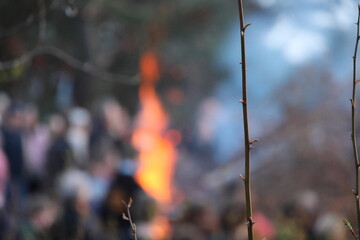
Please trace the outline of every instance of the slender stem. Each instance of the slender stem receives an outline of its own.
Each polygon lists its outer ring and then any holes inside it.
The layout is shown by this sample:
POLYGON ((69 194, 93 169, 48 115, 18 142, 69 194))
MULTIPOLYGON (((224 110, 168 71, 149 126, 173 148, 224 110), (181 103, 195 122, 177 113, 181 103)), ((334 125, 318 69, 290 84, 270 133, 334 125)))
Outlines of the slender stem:
MULTIPOLYGON (((360 5, 358 5, 358 17, 356 25, 357 25, 357 31, 356 40, 353 58, 353 79, 352 98, 350 99, 351 103, 352 123, 352 130, 351 135, 354 157, 354 163, 356 175, 355 184, 355 188, 353 192, 355 196, 356 205, 357 219, 357 231, 358 235, 357 236, 359 236, 360 226, 360 213, 359 190, 359 160, 356 133, 356 126, 355 122, 356 118, 356 107, 355 103, 356 99, 356 86, 357 82, 356 78, 357 56, 358 47, 360 35, 359 36, 360 28, 360 5)), ((356 240, 360 238, 356 237, 356 240)))
POLYGON ((136 227, 132 220, 130 212, 130 208, 127 208, 127 212, 129 219, 130 224, 132 228, 134 237, 134 240, 138 240, 137 239, 136 227))
POLYGON ((241 102, 243 106, 243 122, 244 126, 245 160, 245 177, 243 178, 245 185, 246 210, 247 224, 248 236, 248 240, 253 240, 253 227, 252 229, 254 223, 252 217, 251 189, 250 166, 250 156, 251 144, 249 134, 248 112, 247 101, 247 89, 246 66, 245 30, 248 25, 244 26, 244 19, 243 2, 242 0, 238 0, 240 23, 241 54, 242 76, 242 98, 241 102))
POLYGON ((128 203, 127 204, 124 200, 123 203, 126 209, 127 213, 127 216, 124 212, 123 215, 123 219, 127 221, 129 221, 130 225, 131 226, 134 238, 134 240, 137 240, 137 235, 135 222, 134 224, 131 216, 130 209, 130 208, 132 204, 133 201, 132 198, 130 198, 128 203))

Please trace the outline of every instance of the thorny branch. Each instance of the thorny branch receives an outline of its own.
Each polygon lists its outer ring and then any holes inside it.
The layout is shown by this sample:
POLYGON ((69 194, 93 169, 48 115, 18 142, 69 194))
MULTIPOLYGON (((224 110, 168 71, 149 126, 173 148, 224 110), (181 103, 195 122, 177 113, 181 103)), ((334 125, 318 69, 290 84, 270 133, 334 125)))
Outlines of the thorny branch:
POLYGON ((253 226, 255 222, 253 221, 252 216, 251 188, 250 167, 250 155, 251 145, 259 140, 250 141, 249 124, 248 122, 247 93, 246 62, 245 33, 246 28, 251 24, 244 25, 244 19, 243 2, 242 0, 238 0, 239 11, 240 25, 241 52, 242 79, 242 98, 241 102, 243 107, 243 119, 244 129, 245 151, 245 177, 241 175, 245 185, 246 210, 248 236, 248 240, 253 240, 253 226))
POLYGON ((354 231, 352 233, 355 239, 359 239, 360 223, 360 213, 359 190, 359 165, 360 167, 358 152, 356 132, 356 122, 355 124, 356 116, 356 103, 355 105, 356 97, 356 86, 357 82, 356 78, 357 58, 358 47, 360 36, 360 5, 358 5, 358 16, 356 26, 357 24, 357 30, 355 46, 353 58, 353 77, 352 98, 350 99, 351 105, 351 119, 352 126, 351 135, 353 150, 354 157, 355 177, 355 188, 353 192, 355 199, 356 204, 357 222, 357 236, 354 231))
POLYGON ((133 201, 132 198, 130 198, 128 203, 127 204, 124 200, 123 203, 125 205, 127 213, 127 216, 124 212, 122 216, 124 220, 129 221, 131 227, 133 232, 134 238, 136 240, 137 240, 136 227, 136 226, 133 222, 131 216, 130 209, 133 201))

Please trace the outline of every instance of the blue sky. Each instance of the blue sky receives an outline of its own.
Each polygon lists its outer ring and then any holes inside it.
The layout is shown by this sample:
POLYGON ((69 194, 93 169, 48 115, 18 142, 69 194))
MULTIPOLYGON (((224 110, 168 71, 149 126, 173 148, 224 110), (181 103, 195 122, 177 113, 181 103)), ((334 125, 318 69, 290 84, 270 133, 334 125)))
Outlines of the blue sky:
MULTIPOLYGON (((299 72, 305 66, 310 65, 330 73, 337 82, 347 84, 352 70, 352 57, 355 40, 357 10, 356 1, 348 0, 305 0, 299 1, 277 0, 257 0, 261 10, 254 12, 246 13, 246 22, 253 24, 246 31, 248 71, 248 86, 251 129, 251 136, 259 137, 278 124, 282 117, 280 105, 274 101, 274 93, 295 74, 299 72)), ((213 145, 219 161, 227 161, 238 149, 242 131, 242 118, 241 105, 237 103, 241 96, 241 79, 239 29, 239 23, 237 21, 230 25, 227 33, 219 50, 218 64, 228 71, 229 75, 214 92, 214 96, 219 100, 222 110, 213 120, 216 136, 213 145)))

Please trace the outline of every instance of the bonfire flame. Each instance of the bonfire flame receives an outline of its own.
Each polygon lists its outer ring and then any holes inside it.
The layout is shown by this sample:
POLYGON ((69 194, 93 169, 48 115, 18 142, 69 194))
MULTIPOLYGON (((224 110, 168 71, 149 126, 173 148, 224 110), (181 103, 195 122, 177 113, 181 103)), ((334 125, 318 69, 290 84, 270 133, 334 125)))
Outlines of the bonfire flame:
POLYGON ((155 85, 159 78, 159 69, 157 57, 153 52, 149 51, 144 53, 140 61, 140 72, 142 80, 139 91, 141 109, 138 116, 137 123, 132 140, 133 145, 139 152, 139 166, 135 177, 137 181, 144 190, 158 201, 167 204, 173 202, 173 197, 174 188, 172 184, 172 180, 175 162, 177 158, 177 153, 173 139, 178 139, 179 133, 174 130, 168 130, 168 118, 163 108, 155 89, 155 85))

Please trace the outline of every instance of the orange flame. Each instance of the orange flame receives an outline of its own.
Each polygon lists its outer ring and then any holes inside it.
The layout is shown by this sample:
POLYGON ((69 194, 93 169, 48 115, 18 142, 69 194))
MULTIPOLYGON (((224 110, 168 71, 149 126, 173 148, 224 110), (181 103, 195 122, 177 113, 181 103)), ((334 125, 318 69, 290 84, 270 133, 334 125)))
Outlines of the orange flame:
POLYGON ((139 93, 141 108, 137 121, 137 125, 132 138, 133 145, 139 152, 139 167, 135 177, 137 181, 146 192, 161 203, 171 203, 174 189, 172 185, 172 180, 174 169, 174 165, 177 158, 177 152, 175 147, 173 130, 167 130, 168 122, 168 118, 163 108, 154 86, 159 78, 159 69, 157 57, 153 52, 149 51, 144 53, 140 61, 140 71, 142 82, 139 93))

